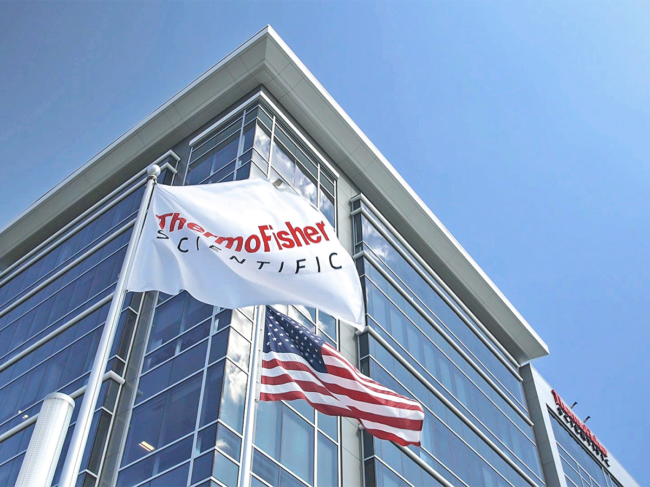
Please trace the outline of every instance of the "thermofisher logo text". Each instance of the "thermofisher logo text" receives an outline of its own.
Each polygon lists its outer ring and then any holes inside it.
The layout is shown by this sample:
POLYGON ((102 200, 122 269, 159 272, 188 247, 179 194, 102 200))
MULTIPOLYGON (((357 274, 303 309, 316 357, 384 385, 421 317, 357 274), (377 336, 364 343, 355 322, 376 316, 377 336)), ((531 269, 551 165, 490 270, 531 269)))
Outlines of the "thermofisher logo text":
POLYGON ((241 252, 242 248, 248 253, 255 253, 261 251, 270 252, 272 243, 280 250, 320 243, 322 239, 329 242, 329 238, 325 230, 325 223, 321 221, 313 226, 295 227, 289 222, 285 222, 287 230, 282 230, 275 233, 271 225, 263 225, 258 227, 260 235, 253 234, 246 237, 242 236, 228 237, 215 235, 196 223, 189 222, 178 213, 169 213, 161 215, 156 215, 161 230, 165 230, 168 222, 170 233, 185 226, 189 229, 197 232, 208 238, 214 238, 215 245, 225 245, 226 248, 241 252))
POLYGON ((558 409, 558 413, 568 424, 572 426, 575 432, 583 441, 589 445, 594 453, 609 467, 609 462, 607 458, 608 453, 604 446, 599 442, 594 434, 590 430, 573 412, 563 401, 556 391, 552 390, 552 394, 558 409))
POLYGON ((200 242, 203 236, 211 242, 209 248, 217 252, 224 250, 239 253, 228 258, 234 263, 250 265, 254 264, 258 270, 268 271, 277 266, 276 272, 288 271, 297 274, 302 270, 321 272, 323 267, 328 267, 335 270, 343 268, 338 263, 338 252, 332 252, 322 256, 314 255, 309 260, 313 260, 310 265, 307 259, 296 259, 295 263, 282 261, 274 262, 262 260, 251 260, 252 255, 310 246, 330 241, 324 221, 302 227, 294 225, 290 222, 284 222, 285 229, 274 229, 272 225, 262 225, 258 226, 259 233, 237 236, 223 236, 212 233, 200 224, 190 221, 177 212, 172 212, 155 216, 159 227, 157 239, 172 240, 172 234, 178 230, 190 230, 197 233, 196 239, 191 239, 185 236, 173 240, 177 240, 177 250, 182 253, 200 250, 200 242))

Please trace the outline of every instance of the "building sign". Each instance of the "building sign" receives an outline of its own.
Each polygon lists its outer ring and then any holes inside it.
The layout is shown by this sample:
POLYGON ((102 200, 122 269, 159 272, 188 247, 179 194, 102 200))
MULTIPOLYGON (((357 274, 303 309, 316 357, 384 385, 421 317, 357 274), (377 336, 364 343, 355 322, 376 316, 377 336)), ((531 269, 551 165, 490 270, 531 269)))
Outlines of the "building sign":
POLYGON ((564 420, 590 449, 609 467, 608 453, 604 446, 599 442, 594 434, 590 430, 562 400, 558 394, 553 390, 551 390, 557 407, 557 412, 564 420))

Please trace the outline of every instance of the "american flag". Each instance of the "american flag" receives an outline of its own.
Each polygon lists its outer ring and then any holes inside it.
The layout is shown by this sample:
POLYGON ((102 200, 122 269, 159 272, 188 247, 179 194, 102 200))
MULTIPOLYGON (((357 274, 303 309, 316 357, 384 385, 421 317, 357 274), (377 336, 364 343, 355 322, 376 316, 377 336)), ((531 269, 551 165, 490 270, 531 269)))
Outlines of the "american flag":
POLYGON ((418 402, 398 394, 363 375, 335 349, 305 326, 267 305, 262 361, 260 400, 268 401, 304 399, 314 408, 324 414, 350 417, 358 420, 368 432, 379 438, 393 441, 404 446, 411 444, 419 446, 424 416, 423 408, 418 402))

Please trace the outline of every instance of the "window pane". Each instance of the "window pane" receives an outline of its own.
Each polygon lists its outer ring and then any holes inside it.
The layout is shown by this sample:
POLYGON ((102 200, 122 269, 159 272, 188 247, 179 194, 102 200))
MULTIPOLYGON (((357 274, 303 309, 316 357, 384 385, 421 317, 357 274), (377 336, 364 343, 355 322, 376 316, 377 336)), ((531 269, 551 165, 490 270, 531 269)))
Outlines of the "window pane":
POLYGON ((223 425, 219 424, 217 435, 216 446, 221 450, 229 455, 234 459, 239 460, 241 447, 241 438, 229 429, 223 425))
POLYGON ((313 427, 288 408, 284 406, 283 411, 283 418, 281 448, 281 462, 290 470, 309 483, 313 483, 314 447, 313 427))
POLYGON ((223 378, 224 362, 221 362, 208 369, 203 402, 201 418, 201 425, 207 424, 217 419, 219 414, 219 410, 221 401, 221 394, 223 378))
POLYGON ((328 435, 335 440, 338 440, 338 416, 330 416, 319 412, 318 415, 318 424, 319 428, 328 435))
POLYGON ((270 147, 270 137, 267 130, 258 124, 255 134, 254 148, 258 151, 267 161, 269 157, 270 147))
POLYGON ((124 465, 129 463, 185 435, 194 430, 201 386, 202 373, 174 387, 133 410, 131 427, 122 463, 124 465))
POLYGON ((279 460, 280 456, 280 440, 282 429, 282 403, 278 401, 259 401, 257 405, 257 411, 255 435, 255 445, 260 448, 272 457, 279 460))
POLYGON ((335 226, 335 210, 334 206, 333 199, 323 191, 321 191, 320 194, 319 208, 320 210, 330 223, 333 226, 335 226))
POLYGON ((338 453, 336 445, 321 434, 319 434, 318 439, 318 485, 322 487, 327 486, 335 487, 338 483, 338 453))
POLYGON ((175 487, 182 486, 187 484, 187 480, 189 469, 189 463, 186 464, 171 471, 155 479, 150 482, 150 487, 175 487))
POLYGON ((222 410, 220 414, 221 419, 235 430, 241 433, 243 427, 244 405, 246 394, 246 388, 248 375, 231 363, 227 362, 223 397, 222 400, 222 410))
POLYGON ((274 143, 272 149, 272 166, 285 180, 291 184, 294 184, 294 173, 295 165, 291 158, 279 147, 279 145, 274 143))
POLYGON ((253 472, 272 486, 277 486, 279 483, 279 467, 272 461, 255 449, 253 463, 253 472))
POLYGON ((309 200, 312 204, 316 205, 317 201, 317 188, 315 184, 311 181, 309 177, 305 175, 298 166, 295 171, 295 186, 297 191, 304 197, 309 200))
POLYGON ((215 452, 215 456, 212 474, 215 478, 223 483, 228 487, 237 487, 238 466, 219 452, 215 452))
POLYGON ((186 294, 184 293, 171 299, 156 309, 154 320, 153 322, 147 350, 151 350, 170 340, 179 333, 182 316, 183 307, 186 294))

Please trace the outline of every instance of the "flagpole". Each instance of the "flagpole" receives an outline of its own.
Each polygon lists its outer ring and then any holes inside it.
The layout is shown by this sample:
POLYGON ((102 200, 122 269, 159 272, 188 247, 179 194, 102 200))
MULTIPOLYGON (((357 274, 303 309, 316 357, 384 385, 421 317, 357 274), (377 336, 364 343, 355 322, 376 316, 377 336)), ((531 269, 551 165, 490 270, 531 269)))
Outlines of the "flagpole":
POLYGON ((102 384, 102 380, 118 325, 126 293, 126 282, 135 254, 136 248, 142 232, 148 208, 161 169, 153 163, 147 170, 148 178, 136 220, 114 293, 88 381, 75 427, 59 482, 59 487, 74 487, 76 482, 97 401, 102 384))
POLYGON ((252 346, 252 355, 249 373, 249 379, 246 400, 246 417, 243 434, 243 443, 242 460, 240 468, 239 483, 239 487, 250 487, 250 476, 252 469, 253 440, 255 425, 256 414, 255 407, 258 400, 257 390, 261 357, 260 339, 263 335, 263 330, 265 315, 265 306, 257 306, 255 309, 254 330, 252 346))

